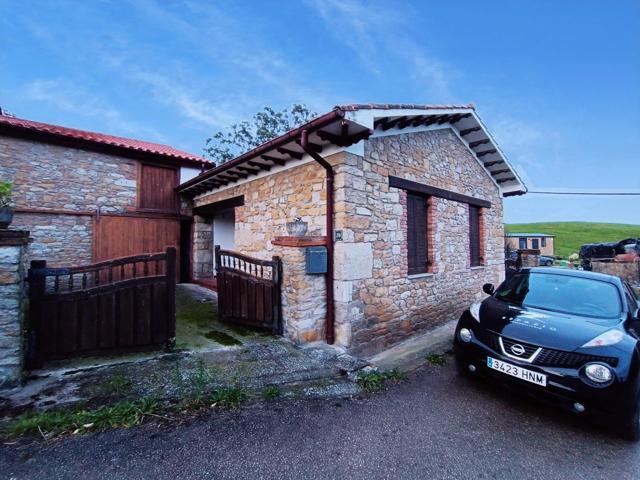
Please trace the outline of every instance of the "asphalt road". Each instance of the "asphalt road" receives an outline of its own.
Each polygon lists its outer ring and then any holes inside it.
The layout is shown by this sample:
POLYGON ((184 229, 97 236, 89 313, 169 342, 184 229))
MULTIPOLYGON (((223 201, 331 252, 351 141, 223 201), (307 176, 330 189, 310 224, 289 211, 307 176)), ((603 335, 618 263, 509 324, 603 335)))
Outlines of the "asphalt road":
POLYGON ((16 446, 3 446, 0 452, 0 477, 20 479, 75 479, 209 478, 232 479, 257 478, 271 479, 340 478, 358 479, 399 478, 434 479, 640 479, 640 444, 630 443, 568 415, 504 392, 498 388, 459 378, 450 364, 442 367, 429 366, 403 384, 393 386, 387 391, 362 400, 281 402, 248 407, 236 412, 208 414, 181 426, 144 425, 137 428, 16 446))

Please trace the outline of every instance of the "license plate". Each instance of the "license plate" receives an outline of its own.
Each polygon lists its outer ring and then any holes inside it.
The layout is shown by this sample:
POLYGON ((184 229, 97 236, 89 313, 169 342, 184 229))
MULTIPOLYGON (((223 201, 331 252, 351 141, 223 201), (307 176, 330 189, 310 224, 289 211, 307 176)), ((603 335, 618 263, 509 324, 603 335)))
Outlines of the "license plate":
POLYGON ((487 366, 491 369, 495 370, 504 374, 509 375, 534 384, 542 386, 547 386, 547 376, 543 374, 526 369, 519 366, 508 363, 487 356, 487 366))

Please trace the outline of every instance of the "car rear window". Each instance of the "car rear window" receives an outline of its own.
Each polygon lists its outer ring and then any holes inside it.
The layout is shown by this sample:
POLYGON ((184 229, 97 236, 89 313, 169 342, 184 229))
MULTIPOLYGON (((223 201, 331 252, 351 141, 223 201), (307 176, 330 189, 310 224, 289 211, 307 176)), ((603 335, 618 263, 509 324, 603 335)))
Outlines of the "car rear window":
POLYGON ((612 284, 593 279, 543 273, 519 273, 504 282, 494 295, 497 299, 523 306, 548 310, 577 315, 599 318, 618 318, 621 313, 621 303, 618 289, 612 284))

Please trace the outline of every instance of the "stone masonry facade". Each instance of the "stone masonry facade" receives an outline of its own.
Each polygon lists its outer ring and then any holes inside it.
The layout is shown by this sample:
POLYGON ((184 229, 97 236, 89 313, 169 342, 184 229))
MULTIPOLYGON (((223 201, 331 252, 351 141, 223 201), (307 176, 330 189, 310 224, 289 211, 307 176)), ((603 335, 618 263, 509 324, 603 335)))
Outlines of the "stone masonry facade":
POLYGON ((450 128, 414 133, 374 137, 365 143, 364 156, 346 155, 345 162, 348 166, 338 184, 344 191, 344 206, 336 219, 337 227, 343 229, 345 241, 336 250, 341 254, 335 259, 338 265, 343 264, 345 271, 336 276, 339 294, 336 315, 340 343, 361 354, 373 353, 410 335, 455 318, 474 301, 481 299, 481 285, 487 282, 498 283, 504 276, 503 227, 502 201, 498 187, 450 128), (407 276, 406 191, 389 186, 389 175, 489 201, 492 208, 482 208, 480 220, 480 244, 483 266, 470 267, 469 208, 467 204, 432 196, 428 198, 428 256, 430 263, 428 274, 407 276))
MULTIPOLYGON (((502 201, 499 190, 484 168, 449 128, 415 133, 373 137, 364 142, 364 155, 342 152, 328 157, 336 172, 334 228, 342 232, 342 241, 335 242, 335 274, 336 343, 359 355, 373 353, 408 336, 456 317, 474 301, 480 300, 482 283, 498 283, 504 277, 503 224, 502 201), (428 198, 428 256, 431 261, 428 274, 408 277, 406 191, 388 186, 390 175, 489 201, 492 207, 482 209, 480 218, 482 266, 470 267, 469 208, 467 204, 432 196, 428 198)), ((285 335, 298 343, 324 339, 325 295, 323 276, 304 274, 304 249, 274 245, 270 241, 286 233, 285 223, 300 215, 309 225, 308 235, 325 235, 325 172, 314 161, 296 167, 196 198, 195 207, 244 195, 244 206, 236 207, 235 249, 239 252, 266 259, 279 254, 284 264, 283 305, 285 335)), ((194 256, 202 261, 195 274, 209 275, 205 264, 211 265, 212 242, 205 238, 212 230, 210 219, 203 218, 196 225, 194 256)))
POLYGON ((17 209, 11 228, 29 230, 34 241, 30 246, 28 256, 25 260, 46 258, 50 266, 92 263, 92 214, 99 208, 101 213, 121 213, 133 211, 136 207, 138 161, 132 159, 0 135, 0 180, 14 182, 14 198, 17 209), (74 212, 78 214, 49 214, 20 212, 20 209, 41 209, 74 212))
POLYGON ((27 248, 28 232, 21 232, 0 230, 0 390, 17 386, 22 382, 23 357, 23 330, 24 324, 25 274, 22 257, 27 248))
MULTIPOLYGON (((314 161, 299 166, 195 199, 194 207, 205 205, 243 195, 244 205, 235 208, 235 251, 266 260, 277 254, 284 261, 282 306, 285 336, 299 343, 324 339, 325 297, 325 285, 323 275, 305 275, 305 261, 303 248, 274 245, 270 242, 276 237, 287 235, 286 223, 298 216, 309 223, 308 235, 325 235, 325 208, 326 204, 325 173, 314 161)), ((194 232, 194 278, 211 278, 213 262, 213 246, 216 242, 211 218, 196 216, 194 232)), ((328 159, 338 168, 342 155, 338 154, 328 159)))

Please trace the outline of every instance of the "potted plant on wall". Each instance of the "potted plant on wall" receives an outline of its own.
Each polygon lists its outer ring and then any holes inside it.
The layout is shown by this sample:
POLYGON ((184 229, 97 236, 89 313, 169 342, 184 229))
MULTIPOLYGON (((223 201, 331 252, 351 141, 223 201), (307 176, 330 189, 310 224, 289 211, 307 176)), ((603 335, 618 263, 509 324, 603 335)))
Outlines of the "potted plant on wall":
POLYGON ((301 237, 305 235, 307 231, 308 227, 308 222, 303 221, 301 217, 296 217, 293 222, 287 222, 286 226, 288 233, 292 236, 301 237))
POLYGON ((12 199, 12 194, 13 186, 11 182, 0 182, 0 229, 6 229, 11 223, 13 219, 14 211, 14 207, 12 199))

